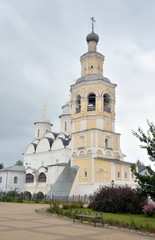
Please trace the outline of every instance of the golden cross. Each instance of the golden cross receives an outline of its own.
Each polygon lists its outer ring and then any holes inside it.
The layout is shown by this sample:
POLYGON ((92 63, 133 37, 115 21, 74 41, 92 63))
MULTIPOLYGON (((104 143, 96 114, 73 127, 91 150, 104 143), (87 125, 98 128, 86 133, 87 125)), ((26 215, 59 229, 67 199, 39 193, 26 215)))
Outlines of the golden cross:
POLYGON ((77 79, 72 80, 76 83, 77 79))
POLYGON ((43 104, 44 109, 43 114, 45 117, 46 105, 47 104, 43 104))

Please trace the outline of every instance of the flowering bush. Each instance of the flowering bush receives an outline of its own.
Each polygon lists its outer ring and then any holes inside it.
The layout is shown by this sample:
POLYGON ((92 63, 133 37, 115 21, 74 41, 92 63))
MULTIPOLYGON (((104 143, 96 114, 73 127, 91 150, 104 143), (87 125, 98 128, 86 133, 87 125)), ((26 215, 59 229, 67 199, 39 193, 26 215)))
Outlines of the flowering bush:
POLYGON ((78 202, 80 203, 63 203, 62 205, 62 209, 66 209, 79 208, 83 208, 84 207, 84 203, 82 202, 78 202))
POLYGON ((149 203, 145 205, 144 205, 142 209, 142 213, 143 211, 147 216, 151 216, 155 215, 155 204, 153 203, 149 203))

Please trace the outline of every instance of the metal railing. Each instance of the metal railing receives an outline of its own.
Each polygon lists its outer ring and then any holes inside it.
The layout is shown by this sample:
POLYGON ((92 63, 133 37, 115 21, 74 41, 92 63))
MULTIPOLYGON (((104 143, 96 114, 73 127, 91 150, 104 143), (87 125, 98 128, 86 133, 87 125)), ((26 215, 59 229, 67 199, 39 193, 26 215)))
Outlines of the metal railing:
POLYGON ((76 195, 70 196, 56 196, 52 195, 51 197, 47 196, 46 195, 46 200, 56 201, 63 202, 81 202, 79 201, 84 202, 91 202, 91 195, 82 195, 74 196, 76 195))

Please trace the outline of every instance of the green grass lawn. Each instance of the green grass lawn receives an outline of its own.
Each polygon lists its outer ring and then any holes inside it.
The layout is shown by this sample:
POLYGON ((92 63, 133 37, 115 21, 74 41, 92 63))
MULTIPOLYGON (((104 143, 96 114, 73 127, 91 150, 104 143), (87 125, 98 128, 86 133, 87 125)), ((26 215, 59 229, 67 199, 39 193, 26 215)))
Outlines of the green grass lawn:
MULTIPOLYGON (((119 224, 123 226, 129 226, 127 225, 133 226, 137 228, 142 228, 153 229, 153 226, 155 229, 155 217, 148 217, 143 214, 142 215, 138 215, 130 214, 132 215, 127 214, 109 213, 102 213, 103 218, 106 224, 107 223, 108 223, 112 225, 115 224, 119 224)), ((82 214, 94 215, 95 216, 97 212, 99 217, 100 216, 100 212, 94 211, 90 209, 86 208, 78 210, 82 210, 82 214)), ((77 209, 72 209, 72 214, 74 214, 76 210, 77 209)), ((70 211, 68 210, 62 210, 65 211, 70 211)))

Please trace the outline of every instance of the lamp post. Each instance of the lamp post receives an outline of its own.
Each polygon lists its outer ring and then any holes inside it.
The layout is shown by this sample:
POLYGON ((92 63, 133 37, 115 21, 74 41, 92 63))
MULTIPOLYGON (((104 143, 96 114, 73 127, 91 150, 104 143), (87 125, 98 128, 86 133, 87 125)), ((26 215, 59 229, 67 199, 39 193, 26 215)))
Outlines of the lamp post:
POLYGON ((114 180, 111 181, 112 189, 114 185, 114 180))

